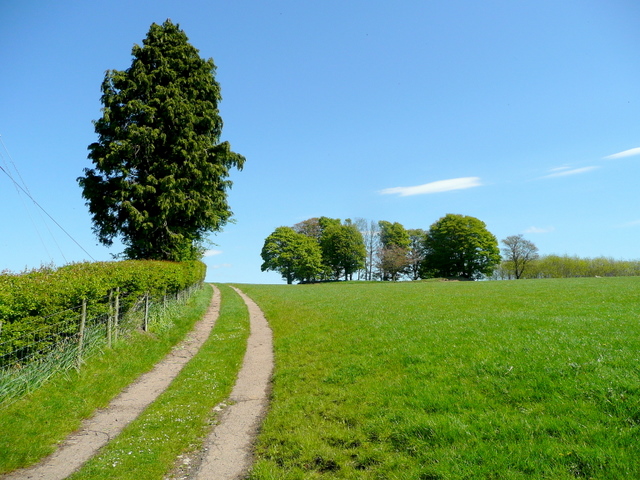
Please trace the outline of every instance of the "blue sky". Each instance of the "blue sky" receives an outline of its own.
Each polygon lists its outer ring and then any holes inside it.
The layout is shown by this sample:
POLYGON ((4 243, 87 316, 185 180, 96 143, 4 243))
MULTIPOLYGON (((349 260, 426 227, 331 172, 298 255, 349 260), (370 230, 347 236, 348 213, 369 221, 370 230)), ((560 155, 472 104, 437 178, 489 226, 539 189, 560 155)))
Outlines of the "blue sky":
POLYGON ((479 217, 498 239, 521 233, 539 247, 541 253, 640 259, 640 204, 637 185, 640 174, 640 3, 631 0, 413 1, 166 1, 0 1, 0 166, 28 188, 31 195, 69 234, 64 233, 0 172, 0 271, 86 260, 108 260, 122 248, 98 246, 76 179, 88 165, 87 146, 97 139, 91 121, 100 117, 100 86, 106 70, 129 68, 133 44, 141 43, 151 24, 169 19, 179 24, 204 58, 214 58, 223 97, 220 109, 225 125, 222 137, 247 159, 244 170, 231 174, 234 185, 228 199, 236 220, 212 238, 207 279, 215 282, 282 283, 277 272, 260 273, 260 252, 265 238, 278 226, 290 225, 315 216, 396 221, 408 228, 426 228, 449 212, 479 217))

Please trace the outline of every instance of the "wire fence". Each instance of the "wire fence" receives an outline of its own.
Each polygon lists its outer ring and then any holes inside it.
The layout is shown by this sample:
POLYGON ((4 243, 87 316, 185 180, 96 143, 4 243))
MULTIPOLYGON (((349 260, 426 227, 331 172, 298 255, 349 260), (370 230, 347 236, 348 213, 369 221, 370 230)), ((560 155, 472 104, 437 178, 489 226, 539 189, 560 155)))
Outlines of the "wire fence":
POLYGON ((57 372, 72 369, 79 369, 87 359, 101 353, 104 348, 109 348, 117 342, 125 340, 133 330, 139 330, 160 333, 172 327, 177 311, 203 285, 197 284, 172 295, 154 296, 149 295, 133 298, 116 290, 99 301, 100 305, 90 305, 85 301, 76 307, 35 319, 37 326, 21 324, 26 327, 24 332, 12 330, 0 322, 0 405, 34 390, 57 372), (91 315, 92 311, 105 313, 91 315))

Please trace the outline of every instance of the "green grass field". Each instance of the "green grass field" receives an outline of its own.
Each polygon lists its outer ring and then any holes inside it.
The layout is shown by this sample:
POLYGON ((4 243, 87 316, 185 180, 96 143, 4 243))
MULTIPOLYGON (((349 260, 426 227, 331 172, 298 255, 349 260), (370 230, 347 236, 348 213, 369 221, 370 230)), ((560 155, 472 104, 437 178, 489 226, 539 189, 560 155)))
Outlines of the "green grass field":
POLYGON ((640 478, 640 278, 623 277, 496 282, 346 283, 311 285, 241 285, 242 289, 262 307, 274 331, 276 360, 272 405, 259 439, 258 458, 250 479, 531 479, 621 479, 640 478))

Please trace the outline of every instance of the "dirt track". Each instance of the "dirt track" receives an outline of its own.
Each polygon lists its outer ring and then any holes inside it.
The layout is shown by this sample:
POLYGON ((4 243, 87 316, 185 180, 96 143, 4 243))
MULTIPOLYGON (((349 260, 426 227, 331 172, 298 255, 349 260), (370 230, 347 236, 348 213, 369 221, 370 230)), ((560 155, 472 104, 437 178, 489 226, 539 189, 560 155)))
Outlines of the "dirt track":
POLYGON ((208 438, 205 446, 206 454, 197 473, 193 478, 197 480, 234 480, 242 478, 252 464, 253 456, 252 447, 260 425, 267 408, 269 388, 273 367, 272 333, 262 312, 252 300, 239 290, 235 289, 245 302, 249 310, 251 323, 251 331, 243 364, 229 400, 231 405, 224 410, 218 426, 213 429, 208 438))
MULTIPOLYGON (((77 470, 103 446, 116 436, 167 388, 183 367, 198 351, 208 337, 218 317, 221 297, 218 289, 214 287, 214 295, 208 310, 183 342, 176 346, 154 369, 140 377, 112 401, 109 406, 84 422, 78 431, 68 437, 52 455, 30 468, 16 471, 1 477, 2 480, 62 480, 77 470)), ((240 479, 250 466, 252 458, 251 448, 267 405, 268 387, 273 366, 272 341, 270 329, 257 305, 237 289, 250 311, 251 332, 243 365, 227 407, 223 409, 219 423, 210 434, 205 451, 198 455, 200 461, 186 478, 220 480, 240 479)))

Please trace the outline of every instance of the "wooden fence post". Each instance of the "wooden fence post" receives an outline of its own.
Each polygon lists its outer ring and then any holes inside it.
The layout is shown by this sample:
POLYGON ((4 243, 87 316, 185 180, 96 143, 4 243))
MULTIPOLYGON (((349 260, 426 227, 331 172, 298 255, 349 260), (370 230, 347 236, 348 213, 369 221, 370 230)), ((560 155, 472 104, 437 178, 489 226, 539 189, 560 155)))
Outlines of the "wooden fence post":
POLYGON ((149 294, 148 291, 145 295, 145 305, 144 316, 143 331, 148 331, 148 325, 149 305, 149 294))
POLYGON ((119 313, 119 305, 120 287, 117 287, 116 290, 114 313, 113 326, 114 330, 113 341, 117 341, 118 337, 118 333, 119 313))
POLYGON ((112 304, 113 296, 113 290, 109 290, 109 307, 107 323, 107 340, 108 348, 112 348, 112 338, 113 316, 113 302, 112 304))
POLYGON ((87 308, 87 302, 85 297, 82 302, 81 318, 78 339, 78 348, 77 365, 77 369, 81 369, 80 368, 82 361, 83 346, 84 338, 84 334, 86 322, 87 308))

